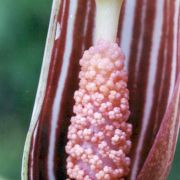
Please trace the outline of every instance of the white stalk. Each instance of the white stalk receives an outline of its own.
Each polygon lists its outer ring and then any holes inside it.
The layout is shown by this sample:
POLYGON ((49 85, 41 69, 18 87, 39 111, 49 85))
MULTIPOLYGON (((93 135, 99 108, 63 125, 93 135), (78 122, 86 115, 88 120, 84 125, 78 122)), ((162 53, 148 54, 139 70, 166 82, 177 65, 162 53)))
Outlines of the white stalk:
POLYGON ((120 10, 122 5, 123 0, 96 0, 96 13, 95 28, 94 41, 95 43, 99 40, 101 39, 109 41, 114 42, 116 41, 118 26, 119 18, 120 14, 120 10))

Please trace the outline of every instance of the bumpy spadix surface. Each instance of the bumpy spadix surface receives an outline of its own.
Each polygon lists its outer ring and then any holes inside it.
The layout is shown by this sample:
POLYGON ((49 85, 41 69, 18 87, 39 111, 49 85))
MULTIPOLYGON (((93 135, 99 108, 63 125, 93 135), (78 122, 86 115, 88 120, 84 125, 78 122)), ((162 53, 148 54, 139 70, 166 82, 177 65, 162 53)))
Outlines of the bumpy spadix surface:
POLYGON ((71 124, 68 131, 68 138, 69 140, 66 146, 66 151, 69 155, 67 159, 67 173, 70 178, 81 180, 94 180, 96 179, 101 180, 122 179, 129 173, 130 159, 127 155, 129 152, 131 145, 130 136, 132 132, 132 126, 127 121, 130 113, 128 102, 129 94, 127 87, 127 74, 124 68, 124 56, 117 44, 103 41, 99 41, 95 46, 84 52, 82 59, 80 60, 81 70, 79 74, 80 81, 79 86, 79 90, 76 91, 74 95, 75 102, 74 109, 75 116, 71 117, 71 124))

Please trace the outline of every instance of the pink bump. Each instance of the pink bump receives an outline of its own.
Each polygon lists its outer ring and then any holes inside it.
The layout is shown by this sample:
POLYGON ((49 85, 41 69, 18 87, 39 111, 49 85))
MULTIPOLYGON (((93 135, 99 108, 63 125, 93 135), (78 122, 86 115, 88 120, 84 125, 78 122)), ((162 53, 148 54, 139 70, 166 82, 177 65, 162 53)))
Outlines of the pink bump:
POLYGON ((129 98, 129 92, 127 88, 127 79, 128 81, 127 73, 124 68, 124 55, 116 43, 111 43, 101 40, 93 47, 85 51, 83 56, 80 61, 81 69, 79 76, 80 80, 79 85, 79 89, 74 93, 75 104, 73 109, 75 114, 71 119, 71 124, 68 130, 68 142, 66 146, 66 151, 68 155, 67 162, 67 173, 70 179, 85 180, 93 180, 95 179, 100 180, 123 179, 128 175, 130 167, 130 159, 128 156, 131 146, 131 142, 130 137, 132 133, 132 125, 127 122, 130 113, 128 100, 129 98))

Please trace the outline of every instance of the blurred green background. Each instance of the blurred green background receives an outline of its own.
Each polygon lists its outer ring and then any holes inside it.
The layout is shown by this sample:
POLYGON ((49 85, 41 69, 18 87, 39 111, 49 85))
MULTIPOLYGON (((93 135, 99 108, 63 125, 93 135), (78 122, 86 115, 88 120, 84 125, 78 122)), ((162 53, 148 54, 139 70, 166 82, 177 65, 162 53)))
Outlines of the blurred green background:
MULTIPOLYGON (((38 82, 42 60, 46 37, 48 26, 51 7, 51 0, 42 0, 0 0, 0 180, 20 180, 20 175, 22 155, 24 143, 30 120, 38 82)), ((172 170, 168 180, 180 180, 180 141, 179 141, 172 170)))

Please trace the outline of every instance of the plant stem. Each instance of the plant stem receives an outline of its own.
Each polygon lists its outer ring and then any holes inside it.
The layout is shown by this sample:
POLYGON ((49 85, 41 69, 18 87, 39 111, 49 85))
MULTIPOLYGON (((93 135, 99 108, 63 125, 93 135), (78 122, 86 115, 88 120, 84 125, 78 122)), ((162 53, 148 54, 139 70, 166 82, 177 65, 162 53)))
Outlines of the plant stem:
POLYGON ((120 13, 120 11, 123 0, 96 0, 96 14, 95 31, 94 42, 96 43, 98 40, 103 39, 108 41, 115 42, 116 40, 118 25, 120 13))

